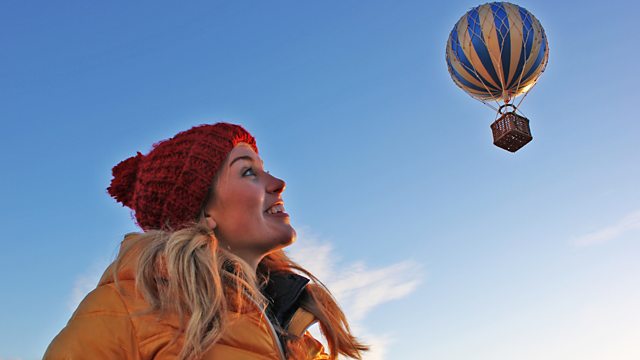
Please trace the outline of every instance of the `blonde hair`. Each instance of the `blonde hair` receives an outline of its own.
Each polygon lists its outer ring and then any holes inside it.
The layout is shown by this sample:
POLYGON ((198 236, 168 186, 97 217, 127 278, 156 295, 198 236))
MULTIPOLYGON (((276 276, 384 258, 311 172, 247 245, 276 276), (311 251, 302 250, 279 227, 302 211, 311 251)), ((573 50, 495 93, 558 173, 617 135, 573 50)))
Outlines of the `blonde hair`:
MULTIPOLYGON (((218 247, 218 242, 212 230, 199 222, 176 231, 149 230, 136 236, 134 241, 124 242, 123 247, 115 261, 113 275, 117 274, 120 267, 132 256, 136 256, 135 273, 135 286, 149 304, 149 308, 142 313, 177 314, 181 326, 171 342, 176 341, 180 335, 184 335, 184 343, 178 359, 197 359, 220 339, 224 333, 230 311, 242 314, 248 309, 249 302, 253 300, 262 312, 267 308, 268 301, 259 289, 267 283, 271 272, 300 272, 308 276, 311 281, 307 287, 308 297, 303 297, 300 306, 317 317, 323 335, 327 341, 330 359, 335 360, 339 354, 361 360, 361 352, 368 350, 368 346, 358 341, 351 333, 346 317, 326 286, 311 273, 290 259, 283 250, 277 250, 265 256, 259 264, 256 272, 243 260, 223 247, 218 247)), ((306 359, 304 338, 288 335, 285 346, 288 360, 306 359)), ((113 277, 118 288, 118 276, 113 277)))

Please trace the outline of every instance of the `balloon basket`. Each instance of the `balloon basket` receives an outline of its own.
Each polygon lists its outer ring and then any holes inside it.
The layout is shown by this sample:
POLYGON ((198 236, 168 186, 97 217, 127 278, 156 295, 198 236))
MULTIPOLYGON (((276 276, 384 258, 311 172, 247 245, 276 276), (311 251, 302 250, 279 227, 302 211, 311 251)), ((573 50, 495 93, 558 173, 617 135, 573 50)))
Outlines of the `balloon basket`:
POLYGON ((529 125, 529 119, 519 115, 512 111, 503 114, 490 126, 493 134, 494 145, 511 152, 515 152, 532 140, 532 137, 529 125))

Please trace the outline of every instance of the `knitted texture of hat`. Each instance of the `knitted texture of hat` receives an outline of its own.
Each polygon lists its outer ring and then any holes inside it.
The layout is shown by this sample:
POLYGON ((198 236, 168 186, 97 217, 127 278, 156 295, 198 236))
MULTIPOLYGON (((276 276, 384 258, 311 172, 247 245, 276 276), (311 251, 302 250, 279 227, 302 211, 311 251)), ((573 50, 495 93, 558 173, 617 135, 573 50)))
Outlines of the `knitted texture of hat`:
POLYGON ((152 146, 152 150, 146 155, 139 153, 117 164, 112 170, 113 178, 107 192, 119 202, 133 210, 132 215, 137 225, 144 230, 157 229, 175 231, 196 220, 214 177, 230 152, 238 143, 243 142, 248 144, 258 153, 256 142, 253 136, 241 126, 227 123, 201 124, 177 134, 171 138, 157 142, 152 146))

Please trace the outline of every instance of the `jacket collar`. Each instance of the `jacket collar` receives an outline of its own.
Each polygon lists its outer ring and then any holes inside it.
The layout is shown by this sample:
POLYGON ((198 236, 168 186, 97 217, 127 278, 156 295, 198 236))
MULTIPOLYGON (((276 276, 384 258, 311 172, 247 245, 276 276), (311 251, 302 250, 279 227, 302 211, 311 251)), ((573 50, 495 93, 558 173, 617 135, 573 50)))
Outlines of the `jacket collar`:
POLYGON ((282 328, 286 329, 296 310, 298 310, 300 301, 306 295, 306 286, 309 281, 306 277, 294 273, 274 272, 269 275, 269 281, 264 288, 263 293, 270 301, 268 308, 270 314, 282 328))

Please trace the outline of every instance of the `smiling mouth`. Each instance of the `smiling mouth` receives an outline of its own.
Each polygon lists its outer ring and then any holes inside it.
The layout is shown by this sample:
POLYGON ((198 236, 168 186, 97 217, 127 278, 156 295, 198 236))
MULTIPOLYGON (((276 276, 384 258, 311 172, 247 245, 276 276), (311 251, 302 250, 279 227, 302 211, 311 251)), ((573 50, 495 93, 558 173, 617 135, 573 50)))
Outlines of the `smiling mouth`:
POLYGON ((285 212, 284 206, 281 204, 277 204, 272 206, 264 212, 266 212, 268 214, 273 214, 285 212))
POLYGON ((288 215, 285 211, 284 205, 282 204, 277 204, 272 206, 264 212, 268 215, 281 216, 288 216, 288 215))

